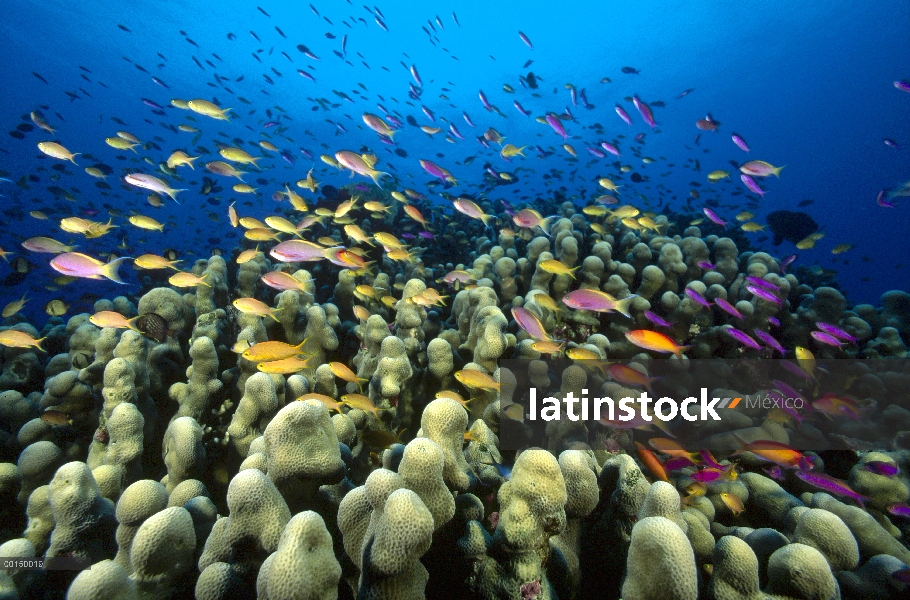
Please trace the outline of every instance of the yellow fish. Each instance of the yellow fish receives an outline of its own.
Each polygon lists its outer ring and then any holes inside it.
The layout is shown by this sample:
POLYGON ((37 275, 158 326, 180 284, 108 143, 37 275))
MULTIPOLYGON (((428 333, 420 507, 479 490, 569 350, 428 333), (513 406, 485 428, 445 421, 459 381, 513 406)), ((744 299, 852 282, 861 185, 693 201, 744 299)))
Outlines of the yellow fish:
POLYGON ((165 257, 151 254, 145 254, 134 259, 133 260, 135 266, 142 269, 160 269, 171 268, 175 270, 179 270, 176 264, 183 261, 179 260, 168 261, 165 257))
POLYGON ((24 294, 21 300, 14 301, 7 304, 2 310, 2 317, 6 318, 16 314, 23 308, 27 301, 25 294, 24 294))
POLYGON ((149 230, 163 231, 164 225, 153 218, 142 215, 134 215, 129 218, 130 223, 139 228, 149 230))
POLYGON ((580 266, 572 268, 564 265, 561 261, 554 259, 541 261, 538 265, 543 271, 553 274, 562 275, 568 275, 574 279, 575 277, 574 272, 578 270, 580 266))
POLYGON ((297 356, 305 353, 303 348, 307 340, 305 340, 296 346, 278 341, 270 341, 260 342, 255 344, 242 353, 242 357, 252 362, 265 362, 285 359, 297 356))
POLYGON ((205 285, 209 287, 213 287, 203 280, 208 276, 208 272, 201 277, 189 272, 178 272, 171 276, 168 280, 170 284, 180 288, 187 287, 195 287, 199 285, 205 285))
POLYGON ((709 181, 715 182, 729 177, 729 172, 724 170, 716 170, 709 173, 707 177, 709 181))
POLYGON ((229 121, 230 119, 226 112, 233 110, 230 108, 225 108, 223 109, 208 101, 200 99, 187 101, 187 106, 192 111, 215 119, 229 121))
POLYGON ((454 374, 456 379, 466 387, 472 389, 476 389, 500 392, 500 383, 495 381, 489 374, 479 371, 466 369, 458 371, 454 374))

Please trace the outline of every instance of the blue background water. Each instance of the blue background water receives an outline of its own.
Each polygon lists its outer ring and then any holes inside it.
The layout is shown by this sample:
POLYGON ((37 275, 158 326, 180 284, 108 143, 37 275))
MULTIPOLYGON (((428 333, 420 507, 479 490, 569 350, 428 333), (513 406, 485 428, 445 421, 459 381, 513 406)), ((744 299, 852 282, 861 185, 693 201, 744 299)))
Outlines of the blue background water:
MULTIPOLYGON (((3 217, 0 246, 28 257, 37 267, 23 283, 3 291, 1 305, 30 289, 32 315, 54 296, 70 300, 87 291, 109 297, 130 289, 107 281, 84 281, 51 293, 42 289, 56 273, 45 265, 50 257, 26 252, 18 244, 30 234, 73 240, 58 229, 59 219, 105 202, 173 223, 164 234, 137 230, 119 216, 114 235, 79 242, 80 250, 93 255, 114 250, 124 231, 135 255, 176 247, 187 265, 208 254, 208 238, 229 232, 226 207, 232 197, 229 180, 180 168, 190 190, 158 210, 147 205, 145 191, 118 185, 123 167, 152 173, 154 168, 104 144, 104 139, 125 128, 145 142, 160 135, 162 151, 141 151, 158 163, 179 147, 188 150, 192 134, 169 132, 162 124, 190 123, 205 132, 198 143, 213 150, 217 131, 257 143, 268 108, 283 107, 289 140, 271 140, 294 155, 293 167, 274 154, 259 163, 270 181, 245 214, 260 217, 276 213, 271 194, 281 183, 299 180, 314 165, 317 180, 339 186, 349 182, 347 174, 301 155, 301 147, 316 156, 368 145, 380 158, 379 169, 393 171, 405 186, 425 192, 431 177, 420 168, 417 158, 428 158, 451 170, 463 185, 451 191, 477 192, 485 162, 521 175, 519 184, 495 189, 488 197, 520 204, 520 196, 549 197, 554 186, 566 185, 568 195, 597 196, 597 176, 624 180, 619 199, 645 208, 637 193, 682 207, 695 180, 701 183, 702 199, 719 197, 721 217, 732 219, 746 196, 729 196, 742 187, 729 162, 759 159, 786 166, 780 178, 760 182, 768 192, 755 215, 760 223, 768 212, 815 200, 806 210, 827 233, 813 250, 799 252, 798 264, 832 268, 851 302, 874 302, 888 289, 910 289, 905 270, 908 202, 889 210, 875 205, 876 193, 910 180, 910 95, 894 89, 892 81, 910 78, 910 5, 906 1, 793 3, 780 1, 712 2, 387 2, 379 6, 390 31, 382 31, 362 4, 320 0, 314 5, 333 25, 313 13, 305 2, 261 2, 268 18, 251 2, 43 2, 19 0, 6 4, 0 30, 1 127, 12 131, 40 103, 60 142, 74 152, 91 153, 113 169, 111 197, 100 196, 82 158, 54 183, 49 169, 26 192, 9 183, 0 184, 4 208, 43 209, 51 220, 3 217), (394 138, 409 158, 396 157, 361 121, 363 111, 381 114, 377 102, 401 117, 412 114, 421 125, 434 125, 420 110, 421 103, 457 127, 466 138, 451 144, 408 126, 394 138), (206 98, 236 109, 231 122, 216 121, 168 106, 170 98, 206 98), (621 136, 622 161, 650 179, 639 185, 618 176, 611 157, 597 160, 584 149, 621 136), (492 125, 515 145, 530 145, 526 156, 507 163, 472 139, 492 125), (577 119, 565 124, 580 160, 571 162, 553 131, 532 118, 568 107, 577 119), (667 103, 654 111, 660 133, 652 133, 624 97, 667 103), (219 207, 206 204, 198 192, 203 174, 216 178, 227 190, 219 207), (408 104, 407 90, 413 79, 402 63, 416 65, 424 83, 421 102, 408 104), (646 133, 643 154, 659 160, 646 166, 630 152, 632 135, 646 133), (571 105, 566 82, 585 89, 593 110, 571 105), (55 199, 45 188, 54 184, 79 191, 75 204, 55 199), (519 84, 518 76, 531 70, 541 79, 538 99, 519 84), (698 132, 694 122, 709 113, 722 124, 718 133, 698 132), (733 180, 709 186, 705 175, 716 168, 730 170, 733 180), (230 79, 223 84, 253 103, 246 106, 216 83, 214 72, 230 79), (485 111, 477 98, 481 89, 505 117, 485 111), (314 97, 340 104, 329 111, 312 111, 314 97), (753 148, 747 155, 729 140, 734 130, 753 148), (619 102, 634 119, 629 128, 612 111, 619 102), (139 100, 145 96, 166 107, 162 118, 139 100), (435 24, 434 42, 420 29, 439 16, 445 29, 435 24), (839 243, 856 244, 850 252, 834 257, 830 250, 839 243), (346 33, 348 63, 334 55, 346 33), (322 59, 314 62, 296 50, 303 43, 322 59), (555 153, 543 159, 530 149, 538 144, 555 153), (295 74, 298 68, 310 69, 317 84, 295 74), (562 171, 558 182, 541 178, 553 168, 562 171), (701 173, 683 167, 694 157, 701 162, 701 173), (516 99, 533 115, 525 118, 511 104, 516 99), (473 154, 479 157, 469 168, 455 163, 473 154), (605 126, 604 137, 586 128, 595 122, 605 126), (533 51, 518 38, 519 29, 533 41, 533 51), (344 102, 331 90, 345 91, 356 103, 344 102), (900 151, 883 144, 885 136, 902 144, 900 151), (640 69, 640 76, 620 73, 626 65, 640 69), (169 84, 170 91, 152 83, 151 74, 169 84), (465 124, 461 111, 468 111, 477 128, 465 124), (199 69, 190 57, 216 64, 199 69), (182 28, 200 47, 193 47, 179 32, 182 28), (128 123, 124 128, 108 120, 113 115, 128 123), (81 98, 71 102, 64 91, 75 91, 81 98), (344 124, 342 136, 328 120, 344 124), (260 48, 261 64, 251 56, 260 48), (504 82, 517 91, 505 94, 504 82)), ((0 166, 12 180, 58 162, 40 155, 35 144, 55 137, 36 129, 21 140, 0 134, 0 166)), ((788 241, 775 249, 768 241, 758 245, 780 258, 796 251, 788 241)), ((131 266, 120 269, 132 283, 137 280, 131 266)), ((0 263, 0 278, 10 270, 0 263)))

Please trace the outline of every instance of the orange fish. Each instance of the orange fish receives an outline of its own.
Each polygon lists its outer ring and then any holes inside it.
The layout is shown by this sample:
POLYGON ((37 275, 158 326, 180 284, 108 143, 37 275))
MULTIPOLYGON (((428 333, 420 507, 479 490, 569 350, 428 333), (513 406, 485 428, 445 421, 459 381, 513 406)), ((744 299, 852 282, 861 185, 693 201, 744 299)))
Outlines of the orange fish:
POLYGON ((640 442, 635 442, 638 456, 641 461, 656 478, 669 483, 669 481, 667 474, 663 466, 654 453, 645 447, 640 442))
POLYGON ((782 467, 789 468, 798 468, 804 470, 813 468, 811 462, 799 451, 784 444, 775 441, 767 440, 759 440, 749 443, 739 440, 744 443, 740 450, 736 454, 746 451, 751 452, 767 461, 772 462, 782 467))
POLYGON ((672 339, 665 335, 654 331, 646 330, 634 330, 625 333, 625 337, 633 344, 645 349, 663 353, 674 353, 678 358, 682 358, 682 353, 690 348, 690 346, 681 346, 675 343, 672 339))

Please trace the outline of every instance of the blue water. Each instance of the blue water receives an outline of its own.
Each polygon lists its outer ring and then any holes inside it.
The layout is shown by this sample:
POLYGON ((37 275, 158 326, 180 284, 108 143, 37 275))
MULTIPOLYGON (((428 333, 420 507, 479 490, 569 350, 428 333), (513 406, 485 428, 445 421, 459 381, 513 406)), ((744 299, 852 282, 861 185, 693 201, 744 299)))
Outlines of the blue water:
MULTIPOLYGON (((26 190, 0 182, 3 208, 23 211, 3 214, 0 247, 25 255, 36 267, 22 283, 3 291, 6 302, 27 292, 34 297, 25 314, 36 315, 49 298, 71 301, 86 291, 107 297, 138 290, 136 273, 127 264, 121 270, 132 286, 89 280, 54 291, 43 290, 55 273, 47 265, 50 255, 28 253, 18 243, 32 234, 75 240, 58 229, 58 220, 94 205, 106 222, 105 201, 122 211, 113 234, 94 240, 78 239, 79 250, 95 256, 115 250, 125 232, 131 255, 176 248, 186 267, 209 254, 210 241, 231 232, 225 207, 233 199, 254 201, 240 213, 261 218, 277 211, 271 193, 305 176, 311 166, 319 183, 340 186, 350 182, 347 173, 306 157, 368 147, 401 182, 438 200, 417 160, 425 157, 450 170, 460 183, 450 192, 477 193, 485 163, 520 175, 519 184, 497 188, 486 196, 521 206, 522 198, 549 198, 559 185, 581 206, 600 193, 596 179, 607 175, 623 183, 619 200, 645 208, 662 204, 681 211, 696 181, 703 196, 687 209, 697 218, 706 200, 719 200, 718 214, 731 221, 747 200, 731 162, 758 159, 786 166, 780 177, 760 181, 768 192, 755 211, 758 223, 774 209, 806 210, 827 234, 813 250, 797 251, 788 241, 774 248, 768 240, 753 246, 781 257, 797 252, 799 265, 833 269, 850 302, 875 302, 886 289, 910 289, 905 268, 909 202, 896 199, 896 209, 876 206, 876 193, 910 180, 910 95, 894 88, 893 81, 910 78, 910 5, 903 1, 815 3, 764 1, 695 3, 657 2, 387 2, 379 7, 389 31, 383 31, 363 4, 317 0, 315 15, 305 2, 262 2, 268 18, 251 2, 42 2, 21 0, 6 4, 0 30, 1 129, 11 131, 40 106, 57 135, 34 129, 22 141, 0 133, 0 168, 14 181, 31 174, 41 177, 26 190), (204 132, 198 143, 216 152, 213 139, 259 141, 269 119, 289 128, 270 141, 293 156, 293 167, 273 153, 260 162, 264 172, 244 178, 261 190, 259 198, 230 194, 231 181, 203 172, 202 164, 218 155, 200 157, 196 171, 179 168, 182 205, 149 206, 145 191, 119 184, 125 169, 155 172, 140 156, 162 163, 177 148, 189 150, 193 134, 171 132, 165 125, 191 124, 204 132), (407 125, 394 138, 409 157, 398 157, 360 120, 364 111, 382 115, 377 102, 397 116, 446 129, 449 121, 467 138, 452 144, 407 125), (89 153, 116 171, 107 180, 113 189, 105 197, 82 168, 94 163, 81 157, 53 182, 52 160, 38 153, 36 143, 53 138, 74 152, 89 153), (205 98, 235 109, 228 123, 167 106, 171 98, 205 98), (492 126, 517 146, 529 145, 526 155, 507 163, 473 139, 492 126), (612 156, 598 160, 584 149, 604 141, 619 141, 621 160, 648 179, 638 185, 619 175, 612 156), (561 149, 562 138, 533 118, 568 108, 576 119, 565 123, 578 161, 561 149), (122 129, 161 147, 134 154, 109 148, 103 139, 122 129), (667 107, 653 108, 659 132, 652 131, 624 98, 635 94, 647 102, 664 101, 667 107), (164 234, 138 230, 125 221, 133 209, 168 224, 164 234), (208 204, 198 192, 203 174, 225 186, 219 207, 208 204), (424 82, 419 103, 407 98, 413 64, 424 82), (646 133, 641 155, 657 159, 648 166, 631 153, 632 136, 646 133), (584 90, 593 109, 572 105, 567 83, 584 90), (530 70, 541 80, 537 99, 517 79, 530 70), (718 133, 698 131, 694 123, 708 114, 721 123, 718 133), (52 184, 74 192, 76 202, 56 199, 45 189, 52 184), (714 169, 730 170, 732 179, 709 186, 706 175, 714 169), (753 149, 748 155, 731 143, 731 132, 741 134, 753 149), (485 111, 477 96, 481 89, 504 116, 485 111), (630 128, 613 111, 618 102, 633 116, 630 128), (314 98, 324 98, 338 107, 313 111, 314 98), (830 250, 842 242, 856 247, 837 257, 830 250), (347 35, 347 60, 337 57, 343 35, 347 35), (320 60, 305 58, 296 45, 305 44, 320 60), (141 97, 166 107, 158 117, 141 97), (511 105, 516 99, 533 115, 525 118, 511 105), (37 221, 26 213, 42 209, 50 219, 37 221), (532 148, 539 145, 554 154, 541 159, 532 148), (533 51, 519 39, 519 29, 533 41, 533 51), (316 83, 297 75, 296 69, 308 69, 316 83), (435 124, 420 110, 423 104, 436 114, 435 124), (640 69, 640 75, 621 73, 624 65, 640 69), (883 138, 895 139, 903 148, 886 147, 883 138), (701 172, 690 169, 692 158, 700 160, 701 172), (462 159, 476 155, 473 165, 460 166, 462 159), (345 92, 354 102, 343 101, 333 90, 345 92), (155 84, 150 76, 159 77, 170 89, 155 84), (603 124, 604 136, 588 127, 603 124), (558 179, 542 178, 556 168, 558 179), (477 127, 463 121, 465 110, 477 127)), ((218 246, 228 251, 238 240, 225 239, 218 246)), ((0 280, 10 269, 0 262, 0 280)), ((298 189, 311 204, 315 197, 298 189)))

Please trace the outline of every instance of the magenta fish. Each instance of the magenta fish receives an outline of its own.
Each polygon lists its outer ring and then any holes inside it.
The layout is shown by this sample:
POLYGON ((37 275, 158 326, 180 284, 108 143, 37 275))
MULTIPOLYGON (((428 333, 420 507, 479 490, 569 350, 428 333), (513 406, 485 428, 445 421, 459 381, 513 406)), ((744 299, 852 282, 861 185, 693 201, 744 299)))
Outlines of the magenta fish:
POLYGON ((781 261, 780 265, 781 273, 786 275, 786 270, 789 265, 796 261, 797 256, 798 255, 794 254, 787 257, 781 261))
POLYGON ((774 284, 762 278, 757 277, 753 276, 747 276, 746 281, 758 287, 766 289, 770 291, 779 291, 779 288, 774 284))
POLYGON ((756 286, 749 285, 745 287, 748 291, 757 297, 762 299, 776 304, 780 307, 781 300, 772 293, 766 289, 760 288, 756 286))
POLYGON ((894 81, 894 87, 899 90, 910 93, 910 81, 904 80, 894 81))
POLYGON ((601 146, 608 152, 616 156, 620 156, 620 152, 618 148, 612 144, 605 142, 601 142, 601 146))
POLYGON ((767 318, 769 323, 770 324, 776 327, 780 327, 782 325, 781 324, 780 320, 775 317, 771 316, 767 318))
POLYGON ((709 483, 717 480, 724 476, 724 472, 719 469, 711 467, 712 468, 703 469, 689 476, 694 481, 702 483, 709 483))
POLYGON ((513 102, 513 104, 518 111, 524 116, 529 116, 530 112, 523 108, 521 104, 520 104, 517 100, 513 102))
POLYGON ((761 350, 762 347, 749 335, 737 329, 731 327, 724 329, 724 332, 744 345, 745 345, 756 350, 761 350))
POLYGON ((642 117, 645 122, 653 128, 657 126, 653 118, 653 114, 649 106, 640 100, 637 96, 633 96, 633 103, 638 110, 642 117))
POLYGON ((417 234, 421 237, 425 239, 434 239, 434 235, 430 232, 426 231, 421 231, 417 234))
POLYGON ((697 264, 698 267, 707 270, 715 270, 717 266, 707 261, 699 261, 697 264))
POLYGON ((709 308, 711 307, 711 302, 704 298, 704 296, 695 290, 691 288, 687 287, 684 292, 686 296, 698 304, 704 307, 709 308))
POLYGON ((714 223, 721 226, 726 227, 727 223, 721 219, 714 211, 709 208, 703 208, 703 213, 714 223))
POLYGON ((586 150, 591 154, 596 157, 600 158, 604 158, 606 156, 605 153, 596 148, 590 147, 586 147, 586 150))
POLYGON ((742 314, 738 309, 725 299, 719 297, 714 300, 715 304, 725 312, 741 320, 745 317, 742 314))
POLYGON ((899 468, 894 464, 883 461, 868 461, 863 466, 864 469, 876 474, 891 478, 895 476, 899 473, 899 468))
POLYGON ((529 48, 533 50, 533 46, 530 40, 527 36, 527 35, 520 31, 519 30, 518 34, 520 38, 529 48))
POLYGON ((882 207, 894 208, 896 206, 886 199, 886 190, 881 190, 878 194, 876 200, 878 205, 882 207))
POLYGON ((823 322, 817 322, 815 327, 839 339, 850 342, 855 345, 857 344, 857 339, 853 336, 837 326, 823 322))
POLYGON ((631 119, 627 112, 620 106, 616 104, 615 110, 619 117, 630 126, 632 125, 631 119))
POLYGON ((843 343, 842 341, 830 334, 820 331, 814 331, 810 334, 813 339, 819 342, 827 345, 839 348, 842 347, 843 343))
POLYGON ((552 113, 546 115, 545 121, 550 125, 553 130, 565 140, 567 139, 568 135, 560 120, 557 116, 552 113))
POLYGON ((672 325, 670 323, 651 311, 647 310, 643 313, 647 320, 656 325, 664 327, 669 327, 672 325))
POLYGON ((482 104, 487 111, 492 111, 493 107, 489 104, 485 95, 482 90, 480 91, 479 92, 479 99, 481 100, 482 104))
POLYGON ((800 378, 809 381, 813 381, 815 378, 804 370, 796 363, 788 361, 782 361, 781 366, 800 378))
POLYGON ((784 479, 783 471, 781 467, 777 465, 773 465, 773 466, 764 470, 767 475, 771 478, 779 481, 784 479))
POLYGON ((666 471, 671 472, 694 466, 693 461, 686 457, 675 457, 667 460, 663 465, 666 471))
POLYGON ((901 503, 895 503, 897 504, 892 504, 887 507, 887 512, 891 514, 896 516, 910 519, 910 508, 907 504, 901 503))
POLYGON ((794 473, 798 478, 810 485, 824 490, 837 496, 848 497, 854 500, 864 507, 864 502, 870 499, 852 490, 844 481, 819 473, 808 471, 798 470, 794 473))
POLYGON ((779 352, 783 356, 785 356, 787 351, 773 336, 766 332, 758 329, 754 329, 753 332, 757 338, 758 338, 771 348, 779 352))
POLYGON ((741 180, 746 186, 749 190, 758 195, 762 198, 767 192, 761 188, 751 175, 744 174, 740 175, 741 180))
POLYGON ((404 233, 400 235, 403 237, 401 238, 411 240, 416 239, 416 237, 414 234, 408 233, 404 233))
POLYGON ((741 149, 746 152, 751 151, 746 142, 739 134, 733 133, 732 136, 732 141, 741 149))
POLYGON ((552 340, 548 335, 539 319, 534 314, 524 307, 514 307, 511 311, 512 315, 519 327, 525 331, 533 338, 537 340, 548 341, 552 340))

